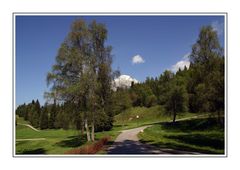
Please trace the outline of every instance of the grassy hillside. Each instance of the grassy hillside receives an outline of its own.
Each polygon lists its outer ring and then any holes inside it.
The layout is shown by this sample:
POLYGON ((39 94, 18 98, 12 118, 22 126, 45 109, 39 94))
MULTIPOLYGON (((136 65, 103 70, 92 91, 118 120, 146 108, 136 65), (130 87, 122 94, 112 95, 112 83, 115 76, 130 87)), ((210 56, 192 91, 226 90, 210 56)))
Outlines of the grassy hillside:
POLYGON ((217 123, 216 118, 203 118, 201 119, 195 119, 176 122, 176 124, 174 125, 170 123, 162 123, 156 124, 144 130, 144 132, 139 134, 139 137, 141 140, 143 142, 154 145, 161 148, 169 148, 190 151, 194 151, 203 153, 214 154, 224 154, 224 128, 217 123))
MULTIPOLYGON (((156 123, 161 122, 171 121, 172 119, 172 117, 163 113, 165 112, 163 106, 158 105, 149 108, 145 107, 134 107, 130 108, 119 114, 115 116, 115 121, 114 125, 117 126, 121 126, 125 129, 127 128, 131 128, 141 126, 143 125, 156 123)), ((181 118, 188 117, 196 116, 198 114, 192 113, 185 113, 177 116, 177 119, 181 118)))

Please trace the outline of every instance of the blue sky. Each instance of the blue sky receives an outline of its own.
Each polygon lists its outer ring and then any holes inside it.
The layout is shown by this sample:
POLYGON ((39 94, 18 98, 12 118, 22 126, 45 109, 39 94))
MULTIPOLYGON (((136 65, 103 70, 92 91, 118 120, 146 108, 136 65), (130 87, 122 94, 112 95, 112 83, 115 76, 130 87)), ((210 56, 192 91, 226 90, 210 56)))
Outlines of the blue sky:
POLYGON ((180 66, 188 63, 187 59, 183 57, 191 52, 191 47, 196 41, 201 27, 205 25, 212 25, 218 33, 220 41, 223 47, 224 37, 224 16, 86 16, 82 17, 78 16, 16 16, 16 105, 31 102, 32 99, 38 99, 43 106, 45 101, 43 97, 44 92, 48 90, 46 83, 46 76, 48 71, 51 71, 51 67, 54 63, 58 48, 70 30, 71 23, 78 18, 82 18, 88 21, 94 20, 105 24, 108 30, 108 38, 107 43, 113 47, 113 65, 112 63, 113 70, 119 68, 122 74, 126 74, 140 81, 144 81, 147 76, 154 77, 158 76, 166 69, 174 70, 180 66), (135 55, 134 59, 135 63, 132 62, 135 55))

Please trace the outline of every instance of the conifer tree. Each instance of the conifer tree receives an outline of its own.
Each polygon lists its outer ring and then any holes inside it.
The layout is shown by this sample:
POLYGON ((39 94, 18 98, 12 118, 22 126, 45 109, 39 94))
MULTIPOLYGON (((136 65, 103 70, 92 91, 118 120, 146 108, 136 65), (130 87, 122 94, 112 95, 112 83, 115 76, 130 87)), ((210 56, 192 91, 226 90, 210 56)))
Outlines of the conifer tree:
POLYGON ((44 107, 42 107, 41 111, 42 109, 41 113, 40 120, 40 129, 47 129, 48 127, 48 110, 47 105, 46 103, 44 107))
POLYGON ((190 98, 190 107, 191 111, 200 112, 218 112, 218 114, 223 113, 224 107, 224 56, 222 47, 221 47, 218 39, 217 32, 213 30, 212 26, 204 26, 201 30, 197 41, 192 48, 192 52, 190 56, 191 65, 189 71, 190 78, 188 84, 188 90, 190 98))
POLYGON ((57 108, 55 100, 54 103, 51 105, 50 114, 48 126, 50 129, 54 129, 55 127, 56 118, 57 114, 57 108))

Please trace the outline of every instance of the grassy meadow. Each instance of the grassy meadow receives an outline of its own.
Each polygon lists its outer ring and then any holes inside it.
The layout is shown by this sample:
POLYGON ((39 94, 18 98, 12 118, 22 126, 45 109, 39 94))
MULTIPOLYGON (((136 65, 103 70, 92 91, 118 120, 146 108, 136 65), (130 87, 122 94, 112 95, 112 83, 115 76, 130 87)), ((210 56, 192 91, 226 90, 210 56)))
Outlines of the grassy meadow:
MULTIPOLYGON (((28 127, 23 125, 18 125, 21 123, 25 123, 23 124, 29 123, 20 118, 18 118, 18 123, 19 123, 16 127, 16 154, 63 154, 69 150, 76 148, 83 147, 87 145, 92 143, 87 143, 87 141, 85 135, 81 136, 79 131, 75 130, 51 129, 35 131, 32 129, 28 127), (22 142, 22 139, 31 139, 29 140, 23 140, 22 142)), ((96 133, 96 140, 97 140, 106 136, 110 136, 111 137, 109 142, 112 142, 120 132, 118 132, 118 129, 113 128, 111 131, 101 132, 96 133)))
MULTIPOLYGON (((186 150, 191 150, 206 153, 223 153, 224 143, 224 133, 223 128, 219 128, 216 124, 213 119, 205 119, 207 118, 187 120, 176 122, 174 126, 170 123, 173 118, 165 114, 163 108, 160 106, 154 106, 149 108, 143 107, 139 107, 129 108, 115 117, 114 125, 111 131, 97 132, 96 135, 96 141, 105 137, 110 137, 108 145, 112 144, 115 139, 121 132, 121 130, 134 128, 146 125, 154 125, 145 130, 144 133, 139 134, 140 141, 163 148, 164 147, 168 147, 176 149, 179 148, 186 150)), ((17 117, 16 136, 16 154, 63 154, 66 152, 75 148, 80 148, 90 144, 86 139, 85 135, 81 136, 79 131, 75 130, 49 129, 36 131, 22 124, 29 124, 29 122, 25 121, 21 118, 17 117), (30 139, 28 140, 22 140, 24 139, 30 139)), ((193 113, 186 113, 177 117, 178 119, 185 118, 190 118, 197 115, 193 113)), ((98 154, 105 154, 106 152, 103 148, 98 154)))

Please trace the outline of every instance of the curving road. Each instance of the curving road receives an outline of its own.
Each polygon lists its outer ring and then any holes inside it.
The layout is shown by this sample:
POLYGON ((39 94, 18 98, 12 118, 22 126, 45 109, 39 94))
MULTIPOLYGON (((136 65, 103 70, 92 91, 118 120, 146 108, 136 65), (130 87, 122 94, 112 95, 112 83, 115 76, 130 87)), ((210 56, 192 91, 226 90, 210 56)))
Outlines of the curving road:
POLYGON ((144 130, 146 128, 151 126, 150 124, 149 126, 145 126, 137 128, 126 130, 122 131, 122 132, 116 139, 113 144, 113 145, 108 148, 108 154, 199 154, 201 153, 193 152, 181 151, 179 150, 169 149, 163 148, 165 149, 158 148, 151 145, 145 144, 140 142, 137 136, 137 134, 144 130))

